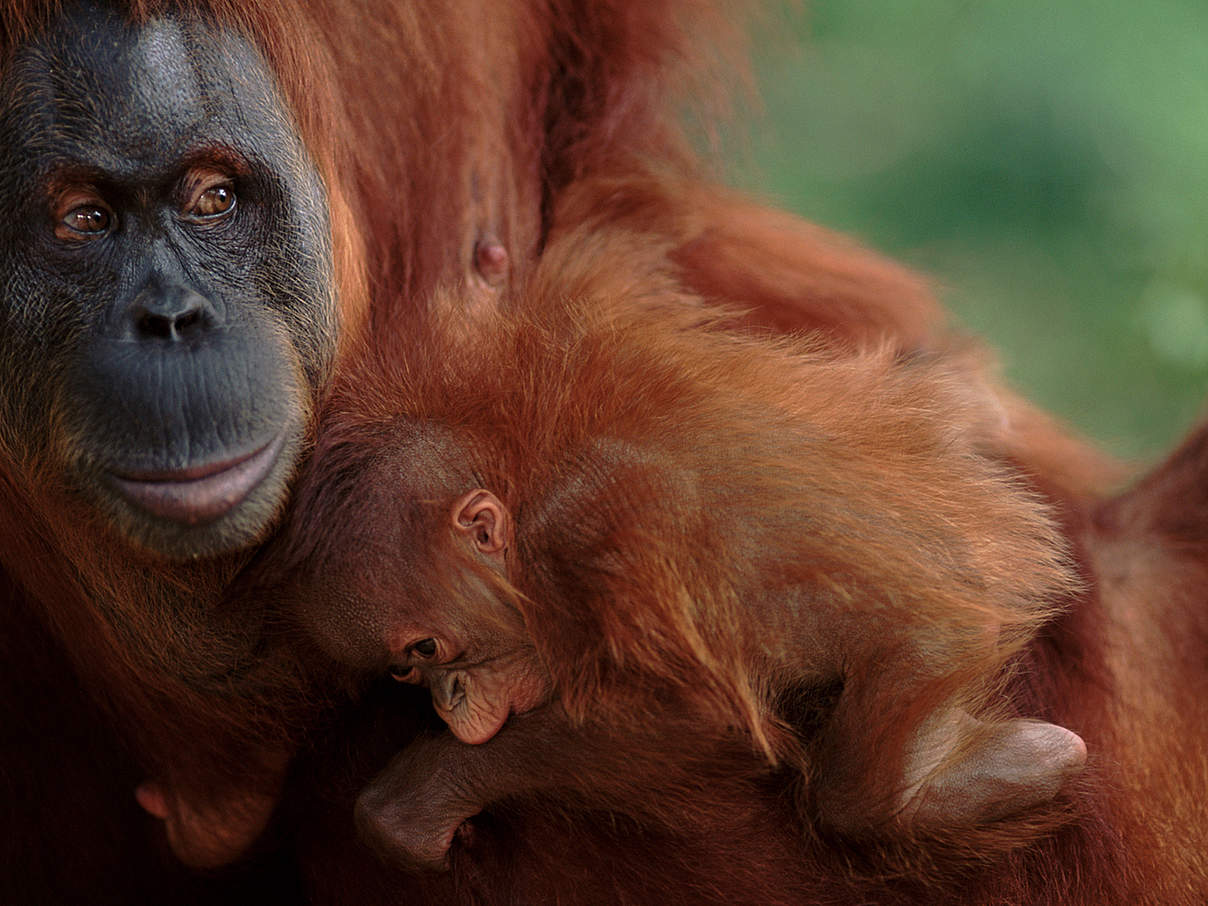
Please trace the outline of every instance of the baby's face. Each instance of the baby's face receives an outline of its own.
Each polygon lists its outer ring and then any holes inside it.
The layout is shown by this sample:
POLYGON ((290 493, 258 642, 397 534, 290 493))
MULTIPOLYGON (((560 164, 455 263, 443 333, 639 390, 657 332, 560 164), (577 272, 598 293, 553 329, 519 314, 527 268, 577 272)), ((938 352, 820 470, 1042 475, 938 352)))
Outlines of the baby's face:
POLYGON ((448 632, 441 634, 437 629, 436 633, 404 644, 400 654, 392 659, 390 672, 397 680, 422 685, 429 689, 435 710, 460 740, 469 744, 481 744, 492 738, 512 714, 524 713, 544 703, 549 694, 548 682, 532 648, 522 639, 510 639, 498 633, 460 641, 448 632))
MULTIPOLYGON (((469 608, 460 596, 443 593, 440 587, 411 572, 380 568, 366 571, 339 570, 297 596, 305 602, 303 611, 312 635, 334 659, 365 674, 387 670, 395 679, 428 687, 436 711, 458 738, 468 743, 482 743, 493 737, 511 714, 527 712, 545 702, 550 692, 547 677, 518 616, 499 602, 469 608)), ((485 585, 474 588, 480 601, 486 597, 485 585)))
POLYGON ((514 531, 508 510, 493 493, 478 487, 462 493, 441 490, 432 494, 402 490, 398 482, 368 480, 356 495, 363 518, 333 528, 324 540, 328 553, 324 570, 294 593, 302 619, 313 636, 335 660, 366 672, 387 668, 396 679, 428 687, 436 710, 458 738, 474 745, 492 739, 511 714, 532 710, 549 698, 549 683, 517 609, 505 602, 508 552, 514 531), (450 501, 425 510, 430 502, 446 496, 450 501))

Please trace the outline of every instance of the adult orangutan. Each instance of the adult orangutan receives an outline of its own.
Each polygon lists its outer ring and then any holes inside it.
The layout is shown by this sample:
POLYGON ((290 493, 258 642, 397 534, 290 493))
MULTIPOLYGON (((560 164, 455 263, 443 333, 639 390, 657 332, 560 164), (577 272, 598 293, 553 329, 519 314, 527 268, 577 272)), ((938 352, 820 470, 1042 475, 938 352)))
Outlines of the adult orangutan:
POLYGON ((72 902, 91 886, 102 892, 123 857, 147 864, 114 887, 114 902, 162 895, 145 822, 122 787, 144 770, 168 774, 189 762, 187 753, 163 762, 155 740, 189 738, 188 753, 228 753, 253 787, 280 769, 239 758, 240 740, 281 733, 275 709, 256 706, 295 685, 288 654, 262 662, 256 612, 227 617, 210 611, 245 549, 264 536, 279 510, 310 430, 311 412, 335 360, 339 322, 355 329, 361 298, 355 281, 334 272, 331 198, 258 49, 228 28, 189 17, 155 19, 135 28, 104 4, 71 4, 38 30, 14 17, 4 34, 28 36, 6 50, 0 110, 3 305, 4 387, 0 415, 6 622, 4 775, 30 803, 5 811, 1 897, 10 902, 72 902), (104 874, 62 871, 63 847, 81 853, 104 874), (93 824, 70 818, 80 796, 99 800, 93 824), (83 835, 55 845, 66 827, 83 835), (46 770, 59 764, 74 765, 57 778, 46 770), (119 744, 139 751, 133 763, 119 744))
MULTIPOLYGON (((308 848, 229 887, 184 876, 158 849, 159 830, 130 795, 147 778, 220 787, 234 777, 247 786, 251 813, 276 797, 281 763, 252 759, 262 739, 292 738, 309 719, 309 694, 258 603, 218 607, 256 545, 271 533, 314 428, 313 413, 350 340, 363 335, 404 364, 418 342, 411 330, 449 297, 492 308, 554 238, 594 224, 622 226, 659 242, 677 281, 705 298, 743 306, 730 327, 819 328, 848 344, 884 343, 912 354, 938 348, 935 305, 914 277, 823 232, 726 196, 702 177, 678 125, 680 102, 732 27, 731 5, 706 2, 482 2, 295 0, 9 0, 0 11, 0 262, 6 290, 0 320, 0 562, 4 594, 0 769, 8 805, 0 817, 0 899, 14 903, 235 901, 267 887, 276 903, 294 894, 293 863, 300 860, 318 895, 358 869, 358 849, 308 848), (436 295, 438 285, 469 285, 472 293, 436 295)), ((1039 484, 1079 512, 1102 475, 1098 461, 1021 404, 1006 400, 1002 450, 1037 474, 1039 484)), ((372 737, 305 751, 298 776, 313 768, 336 789, 345 757, 368 760, 378 741, 372 737)), ((522 844, 498 851, 499 865, 518 859, 538 884, 556 845, 526 864, 522 844)), ((291 784, 285 814, 321 809, 313 784, 291 784)), ((701 837, 694 864, 727 862, 712 834, 701 837)), ((779 826, 763 807, 749 814, 752 827, 779 826)))

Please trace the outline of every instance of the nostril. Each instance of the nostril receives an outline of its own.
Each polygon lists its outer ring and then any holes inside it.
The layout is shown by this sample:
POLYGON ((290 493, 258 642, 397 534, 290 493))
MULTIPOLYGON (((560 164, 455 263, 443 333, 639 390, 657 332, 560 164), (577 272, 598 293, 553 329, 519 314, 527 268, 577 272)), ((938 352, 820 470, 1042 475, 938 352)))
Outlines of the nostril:
POLYGON ((191 328, 201 325, 202 315, 200 309, 194 309, 177 317, 175 321, 175 329, 178 334, 184 334, 190 332, 191 328))
POLYGON ((175 306, 162 304, 138 305, 132 313, 136 335, 141 338, 174 341, 183 340, 207 330, 213 322, 208 305, 204 300, 195 296, 192 302, 187 302, 175 306))
POLYGON ((170 339, 173 334, 173 327, 171 319, 144 311, 137 319, 136 327, 140 336, 165 339, 170 339))

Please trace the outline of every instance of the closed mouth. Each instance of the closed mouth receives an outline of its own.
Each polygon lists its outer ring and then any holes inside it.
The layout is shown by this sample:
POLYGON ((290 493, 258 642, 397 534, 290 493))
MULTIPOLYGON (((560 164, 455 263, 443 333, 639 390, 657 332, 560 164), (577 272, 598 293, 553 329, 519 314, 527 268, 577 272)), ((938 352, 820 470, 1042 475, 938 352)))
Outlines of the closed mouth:
POLYGON ((282 448, 286 431, 261 447, 235 458, 172 470, 109 473, 110 482, 127 500, 154 516, 187 525, 198 525, 213 521, 236 507, 270 472, 282 448))

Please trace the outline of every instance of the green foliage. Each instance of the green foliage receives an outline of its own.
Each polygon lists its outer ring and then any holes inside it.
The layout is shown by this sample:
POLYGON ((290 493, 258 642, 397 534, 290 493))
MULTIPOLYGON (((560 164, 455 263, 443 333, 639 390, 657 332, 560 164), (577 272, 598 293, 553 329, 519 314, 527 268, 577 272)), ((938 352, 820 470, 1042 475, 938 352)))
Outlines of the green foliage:
POLYGON ((1192 423, 1208 390, 1208 5, 1199 0, 1150 0, 1146 3, 1108 3, 1089 0, 1015 0, 1009 3, 965 0, 816 0, 784 30, 786 15, 769 28, 759 72, 766 110, 743 181, 811 219, 847 232, 934 275, 959 324, 990 339, 1011 383, 1117 453, 1149 457, 1167 448, 1192 423))

